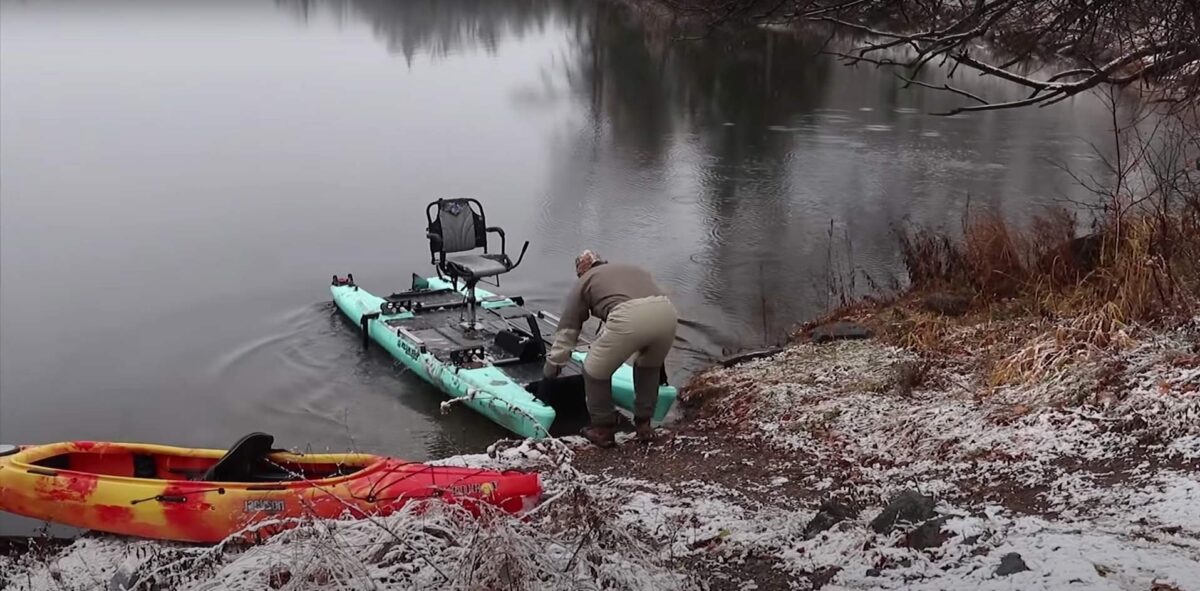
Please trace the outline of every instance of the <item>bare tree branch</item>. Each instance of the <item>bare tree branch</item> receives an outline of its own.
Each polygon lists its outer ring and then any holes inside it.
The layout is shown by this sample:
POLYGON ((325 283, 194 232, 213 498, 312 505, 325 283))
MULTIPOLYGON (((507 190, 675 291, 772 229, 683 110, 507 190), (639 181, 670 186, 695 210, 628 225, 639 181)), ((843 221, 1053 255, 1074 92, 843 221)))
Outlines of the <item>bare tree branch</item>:
POLYGON ((937 90, 947 90, 965 96, 983 104, 988 104, 988 101, 976 95, 961 89, 955 88, 945 84, 940 87, 923 82, 907 78, 898 74, 895 75, 906 82, 906 86, 914 84, 920 86, 937 90))
POLYGON ((862 37, 850 46, 830 53, 850 65, 862 62, 905 69, 905 82, 947 91, 980 103, 951 109, 946 115, 963 112, 1053 105, 1098 86, 1125 86, 1144 81, 1148 100, 1182 109, 1197 107, 1200 84, 1200 18, 1196 0, 658 0, 672 6, 688 6, 693 14, 707 14, 710 23, 775 19, 790 2, 792 8, 784 20, 812 22, 862 37), (934 64, 947 69, 946 76, 952 79, 963 65, 982 76, 1000 79, 1034 91, 1023 99, 994 102, 949 84, 937 85, 915 81, 924 68, 934 64), (876 57, 901 51, 903 58, 876 57))

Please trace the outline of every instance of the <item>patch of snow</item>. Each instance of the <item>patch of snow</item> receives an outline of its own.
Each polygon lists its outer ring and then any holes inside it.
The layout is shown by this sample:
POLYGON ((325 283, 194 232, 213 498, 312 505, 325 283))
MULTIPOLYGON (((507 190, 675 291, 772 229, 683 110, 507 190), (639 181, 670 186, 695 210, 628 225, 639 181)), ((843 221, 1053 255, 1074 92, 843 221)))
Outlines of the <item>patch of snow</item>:
POLYGON ((1181 528, 1200 540, 1200 482, 1195 474, 1169 473, 1160 476, 1148 486, 1144 487, 1129 494, 1125 503, 1135 513, 1163 526, 1181 528))
POLYGON ((988 516, 951 518, 942 529, 951 535, 943 547, 922 551, 881 543, 880 536, 865 528, 841 528, 817 539, 801 542, 785 555, 796 570, 805 571, 834 566, 841 569, 825 589, 909 589, 1056 590, 1072 588, 1147 591, 1153 582, 1170 583, 1181 589, 1195 590, 1200 581, 1200 557, 1185 550, 1103 530, 1088 522, 1057 523, 1034 517, 1011 517, 1001 513, 988 516), (1002 557, 1010 552, 1018 553, 1030 570, 1005 576, 995 574, 1002 557))
POLYGON ((1188 459, 1195 459, 1200 458, 1200 435, 1189 435, 1180 437, 1171 442, 1167 447, 1172 454, 1176 454, 1188 459))
POLYGON ((895 391, 896 376, 906 364, 924 363, 912 352, 870 341, 846 341, 820 345, 806 343, 792 346, 775 356, 708 373, 709 378, 740 394, 720 403, 730 405, 730 414, 740 411, 755 435, 776 446, 811 454, 823 464, 854 465, 872 486, 887 482, 927 482, 948 493, 965 480, 984 486, 1003 482, 1034 486, 1088 488, 1089 482, 1066 482, 1070 465, 1120 462, 1147 432, 1166 437, 1165 449, 1190 458, 1200 454, 1200 391, 1192 386, 1197 369, 1172 361, 1172 354, 1188 344, 1188 335, 1173 334, 1147 340, 1122 354, 1126 366, 1132 368, 1128 381, 1137 384, 1123 399, 1109 407, 1056 408, 1040 405, 1074 388, 1082 388, 1095 368, 1082 365, 1074 375, 1068 371, 1045 383, 1003 386, 986 400, 979 397, 981 389, 973 375, 944 371, 934 378, 945 387, 919 387, 906 395, 895 391), (1143 424, 1130 430, 1111 428, 1136 416, 1143 424))

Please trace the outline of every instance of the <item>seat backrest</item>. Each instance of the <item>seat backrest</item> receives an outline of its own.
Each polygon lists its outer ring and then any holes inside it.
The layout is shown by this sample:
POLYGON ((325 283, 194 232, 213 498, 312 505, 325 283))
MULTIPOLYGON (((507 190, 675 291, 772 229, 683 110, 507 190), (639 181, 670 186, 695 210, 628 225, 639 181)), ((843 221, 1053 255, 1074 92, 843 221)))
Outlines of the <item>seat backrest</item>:
POLYGON ((436 219, 430 220, 429 232, 440 236, 441 241, 440 248, 432 244, 433 252, 450 253, 467 251, 482 247, 486 248, 486 223, 481 206, 477 212, 472 206, 473 199, 467 198, 458 199, 442 199, 434 203, 438 206, 436 219))
POLYGON ((205 473, 201 480, 219 482, 243 482, 252 481, 252 476, 259 462, 263 460, 271 451, 274 440, 273 436, 260 432, 253 432, 239 439, 220 460, 205 473))

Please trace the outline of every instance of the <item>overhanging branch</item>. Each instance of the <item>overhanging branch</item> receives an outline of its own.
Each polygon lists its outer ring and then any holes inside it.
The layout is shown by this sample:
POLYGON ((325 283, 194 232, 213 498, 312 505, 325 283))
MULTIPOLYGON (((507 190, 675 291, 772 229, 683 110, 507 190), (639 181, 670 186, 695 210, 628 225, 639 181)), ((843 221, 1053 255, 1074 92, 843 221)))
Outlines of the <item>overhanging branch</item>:
MULTIPOLYGON (((1195 0, 790 0, 793 9, 785 19, 818 23, 862 37, 844 49, 820 52, 840 58, 848 65, 863 63, 907 69, 904 75, 898 75, 905 83, 957 94, 975 103, 953 109, 943 114, 1052 105, 1100 85, 1123 86, 1140 81, 1151 83, 1157 91, 1148 99, 1195 105, 1200 84, 1200 18, 1196 17, 1195 0), (994 102, 950 83, 940 85, 917 81, 917 76, 930 64, 948 68, 946 77, 953 78, 964 68, 1032 90, 1024 99, 994 102), (1019 70, 1019 66, 1035 59, 1067 64, 1062 70, 1043 75, 1019 70), (994 49, 995 58, 982 54, 983 47, 994 49), (907 54, 892 58, 892 52, 907 54)), ((693 12, 707 13, 713 23, 742 19, 774 22, 789 0, 660 0, 673 5, 693 5, 693 12)))

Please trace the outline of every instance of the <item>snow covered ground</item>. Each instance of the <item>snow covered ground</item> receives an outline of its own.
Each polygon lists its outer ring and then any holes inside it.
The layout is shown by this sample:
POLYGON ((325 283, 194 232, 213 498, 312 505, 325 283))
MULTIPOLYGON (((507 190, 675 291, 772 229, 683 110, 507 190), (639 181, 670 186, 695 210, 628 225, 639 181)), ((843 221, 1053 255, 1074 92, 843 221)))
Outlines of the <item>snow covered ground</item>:
POLYGON ((707 388, 718 393, 709 422, 718 427, 741 428, 771 446, 810 455, 821 465, 842 467, 840 486, 818 472, 804 484, 815 490, 829 485, 873 502, 858 520, 843 521, 822 539, 800 543, 780 551, 789 566, 810 571, 826 566, 841 568, 825 589, 905 588, 910 589, 1151 589, 1200 589, 1200 371, 1197 349, 1200 318, 1188 326, 1107 351, 1081 355, 1032 382, 985 388, 986 373, 978 368, 871 341, 795 345, 773 357, 710 372, 707 388), (941 528, 955 534, 934 548, 908 549, 898 533, 889 540, 863 526, 890 496, 908 487, 940 499, 939 513, 953 516, 941 528), (1003 555, 1017 552, 1029 570, 1005 576, 994 574, 1003 555), (1099 390, 1103 380, 1120 385, 1112 396, 1077 396, 1099 390), (928 369, 919 381, 905 378, 923 364, 928 369), (1123 375, 1103 377, 1103 367, 1118 367, 1123 375), (1085 399, 1083 404, 1061 404, 1066 399, 1085 399))
MULTIPOLYGON (((903 529, 881 535, 868 526, 883 507, 866 507, 860 514, 806 540, 805 530, 816 510, 790 510, 748 502, 738 491, 700 482, 671 486, 630 478, 609 479, 572 473, 569 468, 550 477, 550 503, 527 521, 499 516, 484 526, 449 508, 418 515, 404 513, 376 522, 362 521, 333 522, 298 528, 248 550, 198 548, 102 536, 84 537, 50 559, 0 563, 7 589, 103 589, 121 572, 123 581, 172 571, 186 573, 167 589, 366 589, 485 588, 487 584, 516 589, 702 589, 705 585, 748 589, 768 587, 739 579, 739 566, 750 556, 767 556, 792 579, 794 589, 813 588, 807 576, 830 568, 834 572, 824 589, 1150 589, 1158 582, 1182 590, 1200 589, 1200 486, 1195 475, 1171 471, 1105 491, 1103 502, 1087 518, 1053 519, 1017 514, 995 505, 969 507, 939 502, 945 543, 933 548, 908 548, 903 529), (1006 576, 995 573, 1009 553, 1017 553, 1026 569, 1006 576), (698 556, 715 575, 708 582, 681 561, 698 556), (587 497, 576 497, 577 484, 587 497)), ((494 465, 530 464, 517 457, 528 445, 487 460, 494 465)))
POLYGON ((617 450, 589 450, 581 438, 497 443, 489 453, 448 458, 437 463, 542 469, 547 490, 544 504, 522 520, 499 514, 478 522, 449 506, 419 514, 406 512, 380 520, 309 523, 252 548, 202 548, 88 535, 51 555, 0 558, 0 587, 7 589, 105 589, 111 582, 168 575, 171 589, 768 589, 927 589, 1200 591, 1200 358, 1196 354, 1196 326, 1134 342, 1104 354, 1102 366, 1086 355, 1039 381, 985 385, 985 371, 870 340, 794 345, 776 356, 709 372, 703 381, 714 394, 702 418, 672 441, 646 450, 623 434, 617 450), (732 477, 719 480, 669 470, 671 444, 694 460, 730 469, 732 477), (929 500, 919 517, 903 517, 894 524, 877 522, 902 492, 929 500), (580 470, 581 453, 618 465, 618 459, 644 453, 649 470, 580 470), (1112 396, 1072 397, 1072 391, 1091 391, 1100 382, 1117 385, 1112 396), (768 465, 765 471, 738 474, 742 462, 768 465), (1116 377, 1096 368, 1119 367, 1116 377), (1065 395, 1085 403, 1060 404, 1065 395), (727 448, 730 436, 745 447, 727 448))

